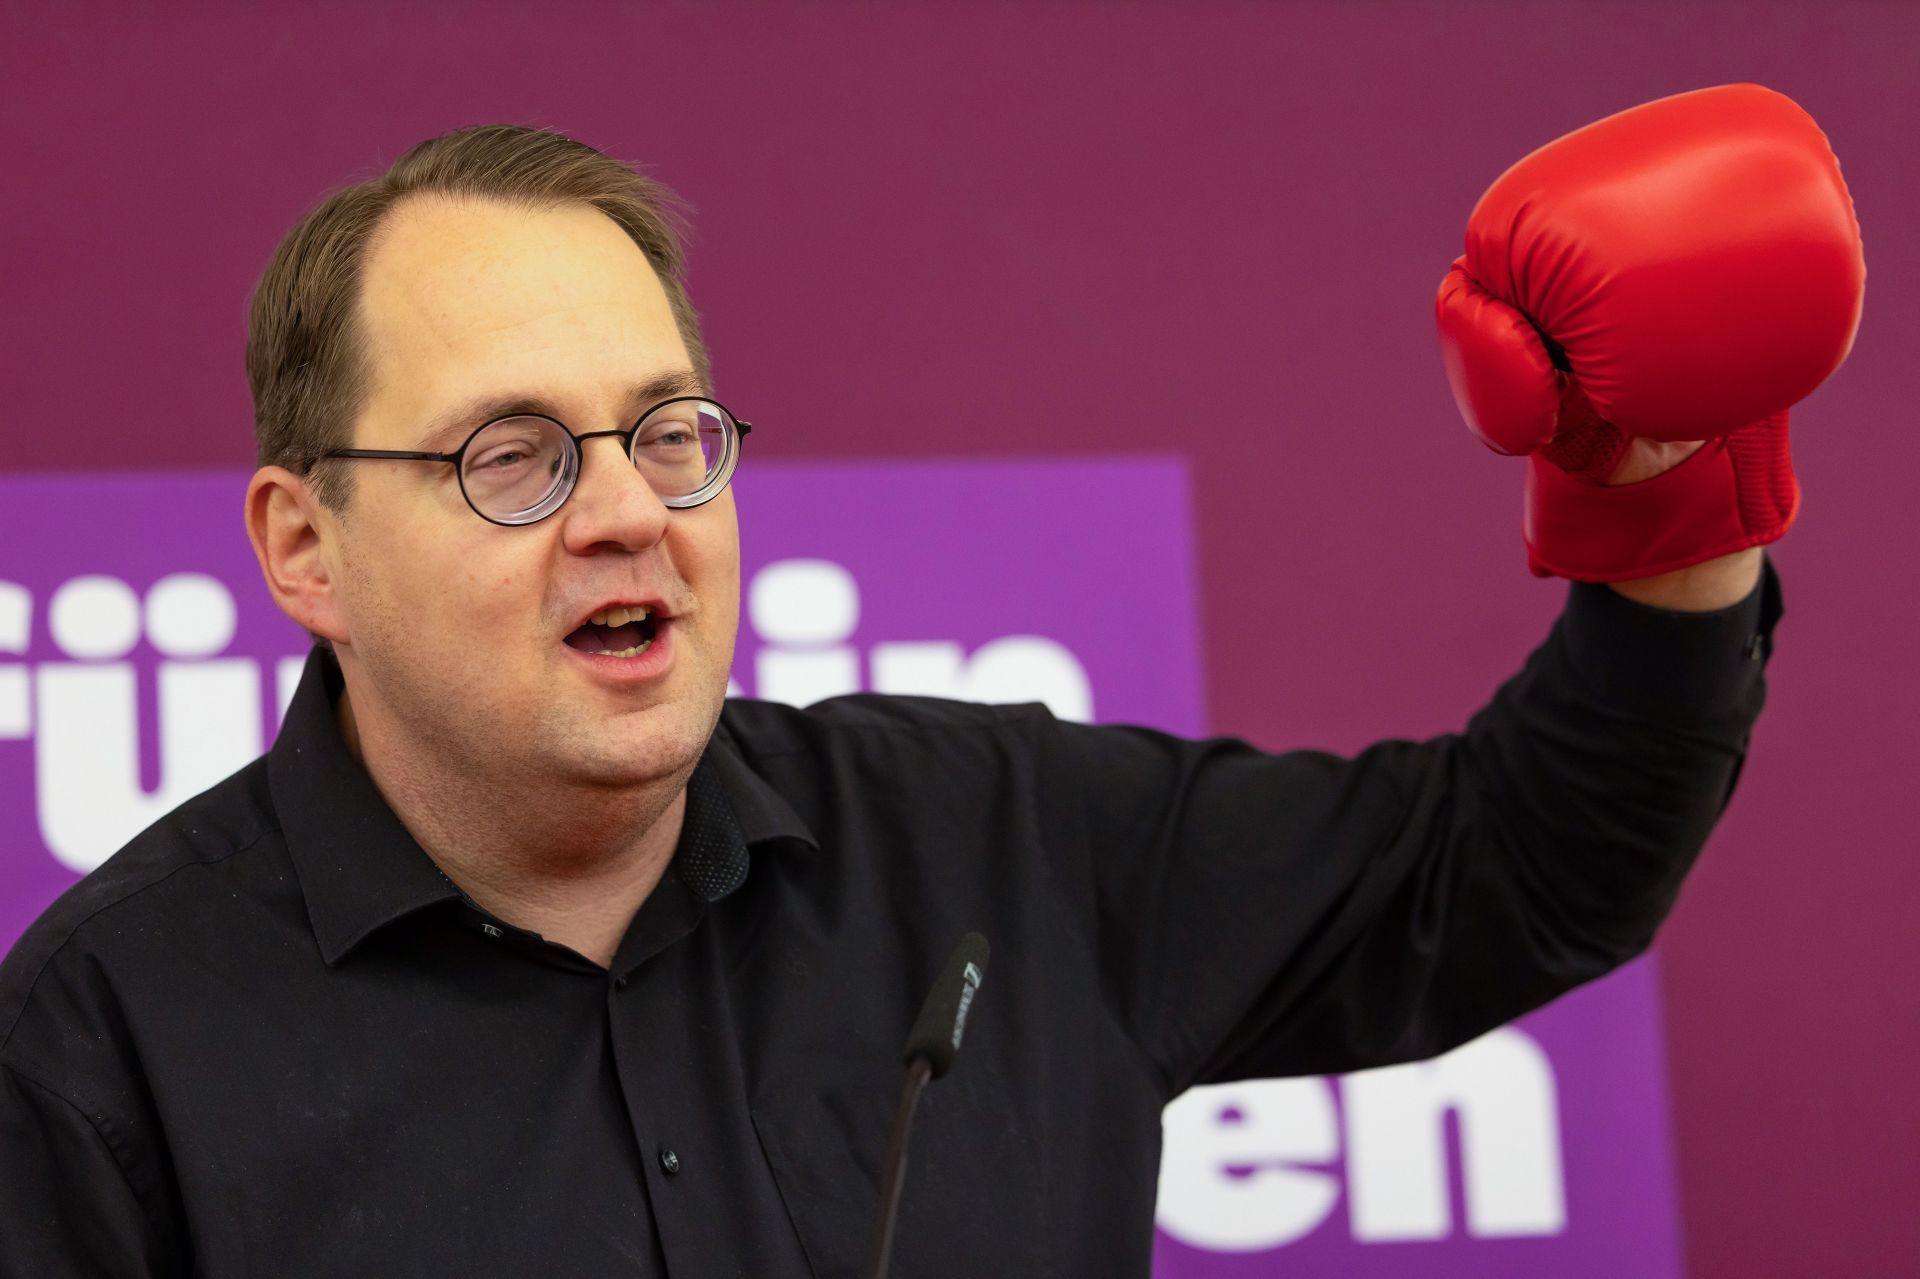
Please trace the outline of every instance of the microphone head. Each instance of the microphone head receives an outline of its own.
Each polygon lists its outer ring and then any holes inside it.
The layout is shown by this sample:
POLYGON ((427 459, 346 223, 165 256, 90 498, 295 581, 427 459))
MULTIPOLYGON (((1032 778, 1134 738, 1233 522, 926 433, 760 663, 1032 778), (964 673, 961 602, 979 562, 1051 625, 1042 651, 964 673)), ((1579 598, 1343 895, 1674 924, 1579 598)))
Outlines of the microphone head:
POLYGON ((974 931, 963 935, 924 1003, 905 1046, 905 1060, 909 1065, 917 1056, 929 1061, 932 1078, 938 1079, 950 1069, 962 1039, 969 1008, 983 978, 990 950, 985 938, 974 931))

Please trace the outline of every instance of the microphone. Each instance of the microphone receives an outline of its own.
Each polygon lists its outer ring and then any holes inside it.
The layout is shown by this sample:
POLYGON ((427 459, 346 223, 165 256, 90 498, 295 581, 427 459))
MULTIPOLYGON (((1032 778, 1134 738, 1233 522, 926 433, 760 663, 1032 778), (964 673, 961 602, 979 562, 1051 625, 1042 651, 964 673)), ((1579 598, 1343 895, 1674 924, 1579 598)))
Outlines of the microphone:
POLYGON ((970 1006, 982 981, 989 954, 988 942, 977 932, 968 932, 961 938, 923 1004, 907 1040, 904 1055, 906 1069, 902 1092, 889 1132, 883 1161, 879 1205, 863 1275, 865 1279, 885 1279, 889 1265, 898 1206, 904 1179, 906 1152, 912 1117, 922 1090, 930 1080, 940 1078, 951 1068, 961 1042, 970 1006))

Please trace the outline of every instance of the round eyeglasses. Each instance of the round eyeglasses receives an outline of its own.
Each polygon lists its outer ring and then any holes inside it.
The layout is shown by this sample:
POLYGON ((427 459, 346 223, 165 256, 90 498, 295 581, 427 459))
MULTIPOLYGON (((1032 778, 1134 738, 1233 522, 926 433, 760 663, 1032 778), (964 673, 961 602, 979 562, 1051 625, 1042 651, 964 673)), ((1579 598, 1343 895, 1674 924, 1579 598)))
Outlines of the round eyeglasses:
POLYGON ((711 399, 688 396, 664 400, 650 408, 631 429, 572 434, 560 421, 540 414, 517 414, 488 421, 480 426, 452 453, 337 448, 318 455, 322 458, 437 461, 454 464, 466 503, 482 518, 498 525, 519 526, 536 522, 555 512, 571 495, 581 471, 583 442, 605 436, 622 438, 631 461, 666 507, 683 510, 708 502, 725 488, 738 462, 741 438, 753 428, 711 399))

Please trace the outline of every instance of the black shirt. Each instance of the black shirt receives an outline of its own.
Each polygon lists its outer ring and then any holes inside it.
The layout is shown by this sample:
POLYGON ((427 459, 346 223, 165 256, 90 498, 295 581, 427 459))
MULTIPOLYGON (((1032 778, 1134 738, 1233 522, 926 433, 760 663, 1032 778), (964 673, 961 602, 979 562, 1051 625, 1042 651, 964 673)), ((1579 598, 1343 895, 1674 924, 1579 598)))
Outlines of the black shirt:
POLYGON ((903 1039, 929 983, 963 931, 981 930, 995 949, 956 1067, 922 1101, 899 1226, 897 1275, 1146 1275, 1163 1104, 1190 1084, 1251 1076, 1340 1071, 1435 1054, 1528 1010, 1643 950, 1733 787, 1756 714, 1780 595, 1770 566, 1752 597, 1715 614, 1671 614, 1580 584, 1547 640, 1460 735, 1376 744, 1353 758, 1057 722, 1043 710, 861 695, 805 708, 732 701, 696 771, 676 859, 626 931, 610 971, 474 906, 408 835, 336 734, 337 666, 316 652, 271 753, 163 819, 53 904, 0 964, 0 1274, 854 1276, 865 1244, 903 1039))

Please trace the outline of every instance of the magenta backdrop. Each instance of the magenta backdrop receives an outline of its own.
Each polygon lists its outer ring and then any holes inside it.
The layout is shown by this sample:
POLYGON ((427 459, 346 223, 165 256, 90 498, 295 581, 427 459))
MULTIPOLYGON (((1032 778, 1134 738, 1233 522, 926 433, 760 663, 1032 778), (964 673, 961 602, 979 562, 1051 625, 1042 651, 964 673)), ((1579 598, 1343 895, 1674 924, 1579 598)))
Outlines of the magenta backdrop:
POLYGON ((1697 1277, 1920 1273, 1919 1055, 1920 873, 1900 799, 1915 772, 1920 680, 1908 651, 1920 621, 1897 512, 1909 508, 1920 177, 1920 10, 1889 4, 1202 4, 902 6, 552 3, 303 7, 10 6, 0 18, 0 128, 10 196, 3 211, 6 470, 236 466, 249 454, 249 410, 240 369, 245 295, 275 241, 325 188, 378 169, 414 140, 459 124, 498 119, 556 126, 649 166, 697 207, 693 278, 725 399, 757 422, 756 457, 1184 452, 1194 483, 1209 726, 1277 746, 1358 744, 1454 727, 1537 637, 1563 588, 1526 578, 1517 541, 1519 470, 1474 445, 1452 410, 1431 333, 1431 297, 1475 196, 1514 158, 1567 129, 1645 99, 1728 80, 1758 80, 1801 100, 1834 138, 1865 226, 1871 287, 1852 361, 1795 415, 1806 514, 1776 555, 1790 598, 1767 711, 1740 792, 1661 943, 1689 1274, 1697 1277))

